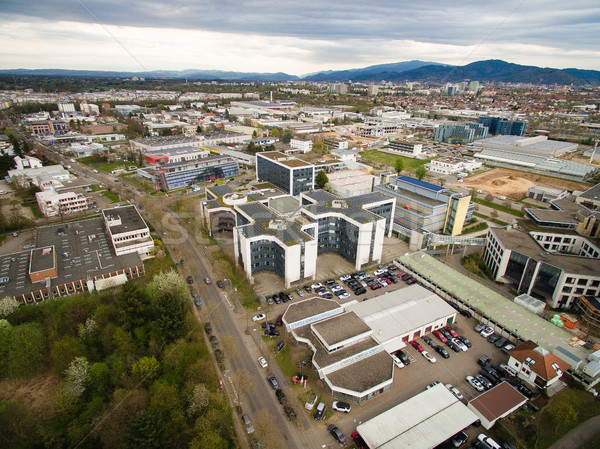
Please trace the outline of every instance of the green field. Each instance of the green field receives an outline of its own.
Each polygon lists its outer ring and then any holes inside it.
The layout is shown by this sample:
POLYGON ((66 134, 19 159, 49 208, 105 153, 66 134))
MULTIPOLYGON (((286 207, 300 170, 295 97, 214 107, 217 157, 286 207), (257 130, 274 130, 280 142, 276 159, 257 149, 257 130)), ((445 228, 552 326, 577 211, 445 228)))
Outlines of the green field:
POLYGON ((114 193, 109 191, 104 191, 102 192, 104 196, 111 200, 112 203, 118 202, 120 201, 120 197, 114 193))
POLYGON ((382 163, 390 166, 393 168, 397 159, 402 159, 404 164, 404 171, 409 171, 414 170, 420 166, 428 163, 432 159, 417 159, 405 157, 383 152, 376 150, 370 150, 359 153, 362 158, 376 162, 382 163))

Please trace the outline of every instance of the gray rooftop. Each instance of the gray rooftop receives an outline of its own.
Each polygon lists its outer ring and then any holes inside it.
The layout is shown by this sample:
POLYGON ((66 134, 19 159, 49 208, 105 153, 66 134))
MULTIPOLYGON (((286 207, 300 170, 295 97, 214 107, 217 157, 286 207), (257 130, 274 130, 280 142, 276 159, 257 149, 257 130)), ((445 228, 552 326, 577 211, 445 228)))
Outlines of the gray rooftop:
POLYGON ((432 257, 423 251, 419 251, 398 258, 399 262, 425 279, 429 280, 481 313, 489 317, 502 326, 518 335, 523 341, 532 340, 552 352, 554 348, 561 347, 581 358, 585 358, 589 352, 580 346, 571 347, 567 342, 572 336, 567 332, 525 309, 473 279, 458 272, 446 264, 432 257))
POLYGON ((327 378, 332 385, 352 391, 360 393, 377 386, 393 377, 393 360, 387 352, 382 351, 331 373, 327 374, 327 378))
POLYGON ((43 248, 36 248, 31 251, 31 256, 30 271, 33 273, 48 270, 54 267, 54 260, 55 252, 53 247, 45 247, 43 248))
POLYGON ((214 194, 214 195, 218 196, 222 196, 229 193, 233 193, 234 191, 227 185, 222 184, 224 185, 216 185, 205 188, 214 194))
POLYGON ((599 183, 584 192, 580 195, 579 196, 583 198, 598 201, 600 200, 600 183, 599 183))
POLYGON ((346 312, 346 313, 321 321, 312 325, 313 328, 330 347, 356 336, 367 333, 371 331, 370 327, 366 325, 362 319, 357 316, 354 312, 346 312))
POLYGON ((285 321, 290 324, 302 321, 307 318, 338 309, 342 311, 341 305, 336 301, 332 299, 331 300, 318 297, 313 297, 289 305, 284 315, 285 321))
POLYGON ((112 235, 139 230, 147 229, 147 226, 134 205, 116 208, 104 209, 102 212, 104 216, 110 220, 112 218, 121 218, 121 224, 110 226, 110 232, 112 235))
POLYGON ((247 238, 269 235, 273 236, 283 243, 291 245, 301 240, 309 240, 313 238, 300 229, 300 224, 294 221, 288 221, 281 218, 261 203, 257 202, 251 202, 236 207, 252 218, 256 222, 237 228, 242 231, 247 238), (270 228, 269 223, 276 220, 281 220, 281 228, 270 228))
MULTIPOLYGON (((120 256, 115 256, 101 216, 90 219, 44 227, 38 229, 36 239, 36 248, 42 248, 54 246, 57 258, 57 278, 51 280, 51 286, 61 285, 65 283, 78 281, 140 265, 142 262, 137 252, 120 256)), ((32 284, 28 273, 32 251, 23 251, 16 253, 0 256, 0 277, 10 277, 9 284, 0 287, 0 296, 14 296, 29 292, 38 290, 43 287, 42 283, 32 284)))

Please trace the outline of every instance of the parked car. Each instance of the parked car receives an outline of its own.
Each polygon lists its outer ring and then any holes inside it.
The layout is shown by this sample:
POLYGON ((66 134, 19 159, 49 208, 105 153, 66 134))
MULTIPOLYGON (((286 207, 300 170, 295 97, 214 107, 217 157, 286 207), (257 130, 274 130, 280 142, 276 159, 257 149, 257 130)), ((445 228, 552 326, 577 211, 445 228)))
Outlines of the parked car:
POLYGON ((346 413, 349 413, 351 410, 351 405, 348 403, 340 401, 333 401, 332 406, 334 410, 346 413))
POLYGON ((502 349, 502 351, 508 354, 509 351, 515 348, 515 346, 514 345, 510 343, 506 343, 502 349))
POLYGON ((426 336, 423 336, 422 338, 425 343, 435 348, 435 346, 437 346, 430 337, 426 336))
POLYGON ((475 378, 472 376, 466 376, 466 379, 469 384, 479 392, 481 392, 485 391, 485 389, 483 385, 475 378))
POLYGON ((202 306, 202 303, 199 297, 195 297, 194 300, 196 306, 198 307, 202 306))
POLYGON ((459 309, 458 312, 462 315, 468 318, 472 317, 472 313, 469 311, 465 309, 459 309))
POLYGON ((453 340, 448 340, 446 344, 447 346, 455 352, 460 352, 461 350, 461 348, 456 344, 455 344, 453 340))
POLYGON ((208 277, 206 277, 205 276, 204 281, 206 284, 210 284, 211 282, 210 278, 208 277))
POLYGON ((394 354, 399 358, 404 365, 409 365, 410 363, 410 361, 406 353, 401 350, 397 350, 394 354))
POLYGON ((267 336, 272 337, 276 337, 280 335, 280 334, 278 331, 271 327, 269 327, 264 331, 264 335, 267 336))
POLYGON ((312 288, 314 290, 319 289, 317 288, 322 287, 322 284, 320 283, 315 283, 310 286, 310 288, 312 288))
POLYGON ((423 351, 422 353, 421 351, 421 355, 431 363, 436 363, 437 359, 426 351, 423 351))
POLYGON ((474 330, 478 333, 479 333, 485 329, 486 327, 487 326, 483 323, 478 323, 474 328, 474 330))
POLYGON ((479 383, 483 385, 486 390, 487 390, 493 387, 494 385, 491 381, 480 374, 476 374, 474 377, 479 383))
POLYGON ((282 341, 281 341, 277 343, 277 344, 274 348, 274 352, 277 353, 281 351, 285 346, 285 343, 282 341))
POLYGON ((211 334, 212 333, 212 329, 211 324, 210 322, 205 322, 204 325, 205 331, 207 334, 211 334))
POLYGON ((517 375, 517 371, 512 367, 506 364, 502 364, 498 365, 505 373, 508 376, 512 376, 516 377, 517 375))
POLYGON ((496 382, 501 380, 502 377, 498 371, 492 367, 488 366, 484 366, 482 369, 482 371, 487 373, 492 376, 495 380, 496 382))
POLYGON ((490 357, 486 355, 483 355, 479 357, 477 361, 479 365, 484 366, 486 366, 491 363, 491 361, 490 357))
POLYGON ((498 382, 498 380, 493 376, 489 373, 485 371, 481 370, 479 374, 479 375, 492 384, 492 386, 496 385, 498 382))
POLYGON ((468 435, 461 431, 455 435, 451 438, 451 441, 454 447, 457 448, 461 446, 468 441, 468 435))
POLYGON ((447 342, 447 338, 438 330, 436 330, 432 332, 434 336, 436 336, 442 343, 446 343, 447 342))
POLYGON ((275 393, 278 400, 281 405, 285 405, 287 403, 287 399, 284 393, 281 389, 277 389, 275 393))
POLYGON ((213 347, 213 348, 217 348, 219 345, 219 343, 217 337, 215 335, 211 335, 209 339, 213 347))
POLYGON ((399 368, 403 368, 405 366, 402 362, 397 356, 393 355, 392 354, 392 358, 393 360, 395 365, 399 368))
POLYGON ((369 449, 365 441, 364 440, 356 430, 355 432, 353 432, 351 436, 355 444, 357 449, 369 449))
POLYGON ((526 386, 522 384, 518 384, 517 387, 518 391, 519 391, 524 395, 529 398, 530 398, 534 396, 534 392, 529 388, 526 386))
POLYGON ((297 293, 299 297, 303 297, 304 295, 304 294, 301 289, 296 289, 296 293, 297 293))
POLYGON ((480 333, 481 336, 485 338, 487 338, 493 334, 494 333, 494 329, 490 327, 485 327, 480 333))
POLYGON ((279 315, 276 319, 275 321, 275 325, 278 326, 282 326, 283 324, 283 315, 279 315))
POLYGON ((441 383, 440 381, 435 381, 433 382, 426 387, 427 390, 432 388, 441 383))
POLYGON ((215 349, 214 351, 215 357, 217 362, 220 363, 223 361, 224 357, 223 351, 220 349, 215 349))
POLYGON ((452 343, 459 347, 459 349, 463 351, 467 351, 468 349, 468 348, 461 340, 457 338, 453 338, 452 341, 452 343))
POLYGON ((307 293, 311 293, 312 292, 312 288, 309 286, 304 286, 304 288, 307 293))
POLYGON ((345 436, 343 434, 339 428, 335 425, 331 424, 328 426, 328 430, 336 440, 337 441, 342 444, 345 444, 346 440, 345 436))
POLYGON ((501 338, 499 334, 494 333, 487 338, 487 339, 489 343, 493 343, 493 344, 501 338))
POLYGON ((305 408, 308 410, 312 410, 319 396, 314 393, 311 393, 311 396, 310 396, 308 401, 305 404, 305 408))
POLYGON ((313 416, 314 419, 318 421, 322 419, 326 406, 324 402, 320 402, 317 406, 317 407, 313 416))
POLYGON ((247 433, 249 434, 253 434, 255 430, 254 429, 250 419, 248 415, 247 414, 243 414, 241 418, 245 425, 246 425, 247 433))
POLYGON ((450 384, 445 384, 446 388, 457 398, 461 401, 464 397, 463 396, 457 388, 450 384))
POLYGON ((497 348, 502 348, 507 342, 508 341, 507 338, 503 337, 501 337, 494 343, 497 348))
POLYGON ((500 445, 492 439, 484 434, 483 433, 478 436, 478 440, 493 449, 502 449, 500 445))
POLYGON ((409 279, 405 281, 407 285, 411 285, 417 282, 416 279, 412 278, 409 279))
POLYGON ((189 285, 193 284, 193 277, 190 275, 188 275, 186 279, 188 284, 191 284, 189 285))
POLYGON ((409 342, 413 347, 415 349, 419 352, 421 353, 425 350, 424 349, 420 343, 415 340, 413 340, 409 342))
POLYGON ((272 388, 276 390, 280 388, 280 386, 276 378, 272 375, 268 375, 267 377, 267 381, 268 381, 272 388))
POLYGON ((253 321, 256 322, 266 319, 266 315, 263 313, 259 313, 261 314, 256 315, 253 317, 253 321))
POLYGON ((260 365, 262 368, 266 368, 268 367, 268 363, 265 358, 261 356, 261 357, 258 358, 258 361, 260 365))
POLYGON ((445 326, 444 329, 447 332, 452 336, 450 337, 456 338, 458 337, 458 333, 455 330, 448 326, 445 326))
POLYGON ((472 347, 472 343, 465 337, 463 336, 459 336, 458 338, 467 348, 471 348, 472 347))
POLYGON ((306 375, 299 374, 292 377, 292 382, 296 384, 300 384, 305 383, 307 382, 308 378, 306 375))
POLYGON ((224 284, 222 280, 218 280, 216 283, 219 288, 223 288, 224 286, 224 284))
POLYGON ((438 345, 435 349, 443 358, 449 358, 450 356, 446 349, 441 346, 438 345))

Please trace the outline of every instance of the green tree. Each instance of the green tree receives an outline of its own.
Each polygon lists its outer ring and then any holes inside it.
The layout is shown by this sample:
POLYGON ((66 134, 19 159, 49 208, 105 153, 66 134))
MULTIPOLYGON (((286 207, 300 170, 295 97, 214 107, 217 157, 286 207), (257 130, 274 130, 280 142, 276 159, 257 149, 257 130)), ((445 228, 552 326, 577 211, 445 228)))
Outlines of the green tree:
POLYGON ((45 356, 46 348, 45 338, 42 326, 37 323, 26 323, 10 328, 10 335, 7 366, 6 373, 10 376, 14 377, 34 374, 40 370, 45 356))
POLYGON ((139 381, 143 381, 147 384, 157 377, 159 373, 159 363, 153 355, 149 357, 143 357, 134 363, 132 367, 132 375, 135 379, 139 381))
POLYGON ((184 326, 186 310, 182 297, 173 292, 165 292, 157 297, 154 301, 154 314, 153 327, 159 332, 162 339, 165 343, 171 342, 182 336, 184 332, 184 326))
POLYGON ((273 128, 271 131, 271 136, 274 137, 279 137, 280 135, 280 130, 277 128, 273 128))
POLYGON ((130 330, 143 325, 148 321, 152 312, 150 300, 142 289, 134 282, 128 280, 121 288, 119 295, 119 307, 121 315, 121 320, 124 326, 130 330))
POLYGON ((285 129, 283 133, 281 138, 282 142, 287 144, 288 143, 290 142, 293 137, 294 139, 294 132, 289 129, 285 129))
POLYGON ((35 421, 27 407, 15 400, 0 400, 0 446, 5 448, 16 447, 25 447, 22 443, 30 438, 30 432, 35 428, 35 421))
POLYGON ((323 170, 322 170, 317 173, 317 174, 315 178, 315 181, 318 187, 322 189, 329 181, 329 180, 326 174, 323 170))
POLYGON ((166 431, 165 424, 159 416, 148 412, 144 410, 136 415, 126 428, 124 432, 123 439, 124 447, 134 449, 142 448, 157 449, 173 447, 170 440, 166 438, 166 431))
POLYGON ((88 388, 92 394, 97 395, 103 397, 108 393, 110 386, 110 370, 107 364, 103 362, 98 362, 92 364, 89 369, 89 386, 88 388))
POLYGON ((395 162, 395 166, 394 166, 398 176, 399 176, 404 169, 404 161, 402 158, 398 157, 395 162))
POLYGON ((418 180, 423 180, 427 174, 427 169, 422 165, 415 170, 415 174, 418 180))
POLYGON ((571 404, 555 400, 545 411, 556 425, 555 432, 556 434, 561 426, 565 426, 566 429, 570 429, 577 424, 577 413, 571 404))
POLYGON ((66 336, 52 343, 50 355, 54 372, 57 376, 63 376, 72 361, 77 357, 85 356, 85 346, 79 339, 71 336, 66 336))

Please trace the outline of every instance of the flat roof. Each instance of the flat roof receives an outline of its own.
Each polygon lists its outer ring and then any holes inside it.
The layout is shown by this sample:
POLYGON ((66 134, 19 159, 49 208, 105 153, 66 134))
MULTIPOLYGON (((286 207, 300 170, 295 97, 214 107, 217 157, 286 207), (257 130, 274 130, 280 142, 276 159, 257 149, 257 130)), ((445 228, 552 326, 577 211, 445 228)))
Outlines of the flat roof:
POLYGON ((475 413, 469 409, 461 402, 441 383, 414 396, 400 404, 357 426, 357 430, 367 444, 370 449, 431 449, 470 425, 479 419, 475 413))
MULTIPOLYGON (((55 247, 57 262, 57 278, 51 279, 50 285, 55 286, 78 281, 140 265, 142 262, 137 252, 135 252, 117 257, 113 252, 109 237, 105 230, 104 223, 102 217, 94 218, 39 228, 36 237, 36 248, 55 247)), ((0 293, 2 297, 7 295, 16 296, 38 290, 44 287, 44 282, 32 284, 28 273, 32 251, 23 251, 0 256, 0 277, 10 277, 9 283, 0 287, 0 293)))
POLYGON ((532 340, 552 351, 555 347, 560 347, 583 360, 590 352, 579 346, 570 346, 566 341, 572 338, 571 334, 518 305, 509 299, 490 289, 476 280, 460 273, 448 265, 434 258, 423 251, 404 255, 397 259, 400 263, 424 279, 433 283, 506 329, 517 335, 523 340, 532 340))
POLYGON ((291 325, 302 321, 310 317, 316 316, 326 312, 338 310, 340 314, 343 310, 342 306, 336 301, 315 296, 289 305, 284 314, 284 318, 287 323, 291 325))
POLYGON ((31 250, 31 262, 30 271, 33 273, 48 270, 54 267, 54 258, 55 250, 53 246, 38 248, 31 250))
POLYGON ((504 416, 514 408, 524 404, 527 400, 527 398, 505 381, 504 381, 473 399, 468 404, 479 412, 483 417, 489 421, 493 421, 504 416))
POLYGON ((122 223, 119 225, 114 225, 110 226, 109 230, 112 235, 140 230, 149 228, 134 205, 102 210, 103 216, 110 220, 112 217, 113 219, 120 218, 122 223))
MULTIPOLYGON (((562 270, 566 273, 573 273, 592 276, 600 276, 600 259, 567 254, 549 253, 527 232, 521 230, 515 229, 506 230, 505 228, 491 228, 489 231, 494 233, 504 246, 513 251, 520 253, 533 259, 539 261, 549 264, 562 270)), ((576 236, 580 239, 585 239, 581 236, 576 236)), ((547 233, 553 233, 549 229, 547 233)))
POLYGON ((447 189, 441 186, 439 186, 423 181, 421 181, 417 179, 405 176, 401 176, 397 178, 397 179, 404 182, 436 192, 442 191, 447 189))
POLYGON ((291 168, 302 167, 311 167, 314 165, 310 163, 292 156, 287 155, 283 153, 276 151, 268 151, 266 152, 261 152, 257 153, 257 157, 259 154, 260 156, 291 168))
POLYGON ((393 378, 394 363, 388 352, 382 351, 360 360, 352 364, 327 374, 326 378, 330 384, 336 387, 346 389, 354 392, 361 393, 373 388, 393 378))
POLYGON ((347 305, 346 309, 352 311, 363 320, 373 331, 374 338, 382 344, 390 340, 405 334, 430 323, 456 314, 456 310, 436 294, 419 285, 415 284, 401 289, 394 290, 361 302, 347 305))
POLYGON ((583 198, 597 201, 600 200, 600 183, 599 183, 579 195, 579 197, 583 198))

